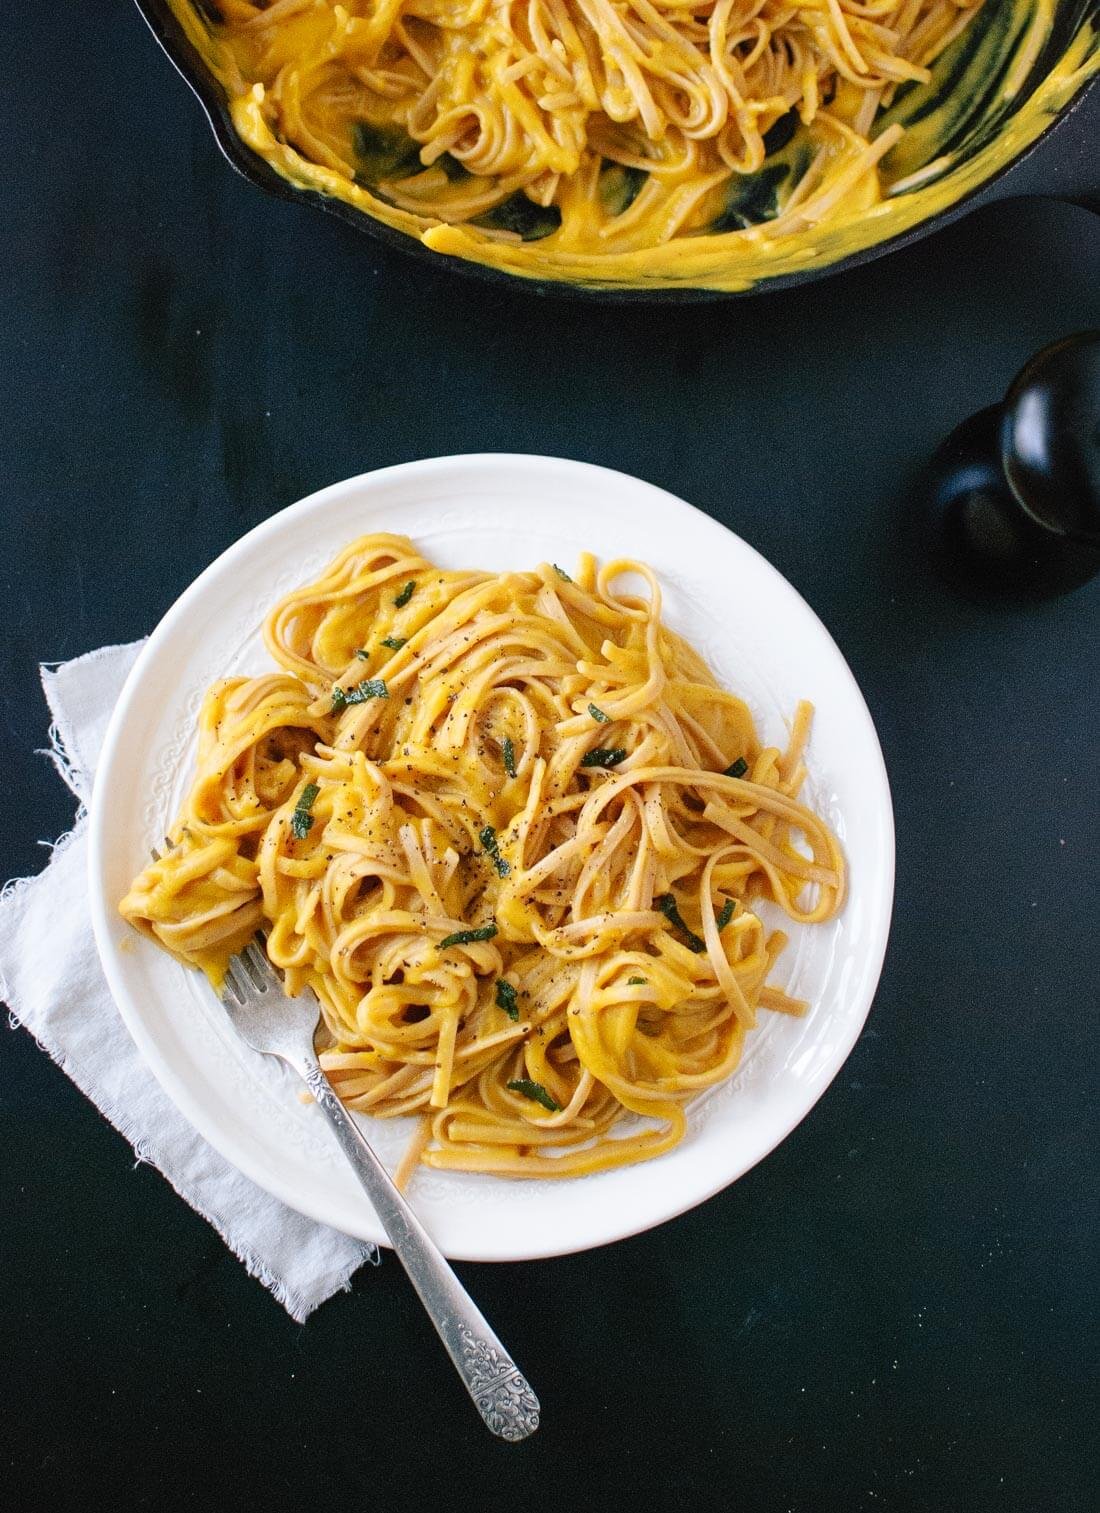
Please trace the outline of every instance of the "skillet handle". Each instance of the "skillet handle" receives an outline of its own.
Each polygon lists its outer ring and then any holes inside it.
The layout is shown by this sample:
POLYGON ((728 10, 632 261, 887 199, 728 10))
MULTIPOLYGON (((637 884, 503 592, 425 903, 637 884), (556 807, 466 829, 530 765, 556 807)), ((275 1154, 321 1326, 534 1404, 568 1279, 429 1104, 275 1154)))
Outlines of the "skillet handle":
POLYGON ((1024 157, 975 198, 978 204, 988 204, 1012 198, 1035 196, 1051 198, 1077 205, 1100 215, 1100 78, 1095 77, 1084 88, 1062 117, 1027 151, 1024 157))

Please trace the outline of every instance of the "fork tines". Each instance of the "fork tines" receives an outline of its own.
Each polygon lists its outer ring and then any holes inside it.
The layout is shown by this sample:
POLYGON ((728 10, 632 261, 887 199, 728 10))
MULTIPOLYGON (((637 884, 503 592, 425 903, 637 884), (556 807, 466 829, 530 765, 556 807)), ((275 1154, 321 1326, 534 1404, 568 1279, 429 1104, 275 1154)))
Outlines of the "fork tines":
POLYGON ((249 942, 242 951, 230 959, 225 978, 225 988, 239 1005, 258 994, 262 995, 280 984, 274 968, 259 944, 258 938, 249 942))

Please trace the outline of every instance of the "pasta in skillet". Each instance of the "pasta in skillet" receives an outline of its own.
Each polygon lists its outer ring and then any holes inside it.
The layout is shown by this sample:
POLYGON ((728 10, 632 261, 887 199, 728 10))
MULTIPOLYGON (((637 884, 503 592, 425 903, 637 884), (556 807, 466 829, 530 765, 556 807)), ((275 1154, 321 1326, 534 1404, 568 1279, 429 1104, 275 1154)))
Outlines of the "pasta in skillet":
MULTIPOLYGON (((269 0, 171 0, 189 37, 223 87, 235 128, 243 141, 293 184, 345 200, 438 251, 533 275, 596 281, 676 279, 681 259, 720 259, 746 240, 768 244, 840 218, 862 215, 883 197, 879 166, 907 129, 889 110, 898 91, 931 84, 931 66, 971 23, 983 0, 269 0)), ((1049 23, 1050 0, 1027 0, 1037 40, 1049 23)))

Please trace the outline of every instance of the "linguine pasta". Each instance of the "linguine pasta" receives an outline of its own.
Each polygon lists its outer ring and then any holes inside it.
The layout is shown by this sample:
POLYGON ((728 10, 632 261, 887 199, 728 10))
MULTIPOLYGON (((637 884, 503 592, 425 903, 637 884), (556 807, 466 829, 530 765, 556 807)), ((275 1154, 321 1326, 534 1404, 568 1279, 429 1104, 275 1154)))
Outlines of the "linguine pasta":
POLYGON ((437 569, 403 536, 375 534, 351 543, 316 581, 287 595, 267 616, 264 640, 281 671, 215 683, 201 708, 197 773, 164 855, 142 872, 119 907, 127 919, 219 986, 229 959, 259 930, 292 995, 310 987, 321 1003, 320 1062, 349 1107, 378 1116, 421 1116, 401 1177, 415 1164, 523 1176, 572 1176, 645 1159, 675 1146, 685 1131, 685 1101, 731 1075, 760 1008, 798 1014, 805 1008, 767 980, 786 936, 765 926, 756 900, 768 899, 801 925, 830 919, 844 900, 844 859, 830 827, 798 798, 811 709, 799 706, 786 751, 761 745, 745 703, 720 687, 698 654, 662 622, 660 585, 650 568, 628 559, 599 565, 586 553, 572 577, 554 565, 505 574, 437 569))
POLYGON ((268 0, 206 0, 200 23, 189 0, 172 0, 225 89, 241 137, 292 181, 349 199, 439 251, 493 261, 492 244, 515 272, 559 262, 590 277, 673 273, 672 250, 719 238, 726 247, 765 224, 772 241, 869 208, 882 197, 878 165, 902 137, 903 125, 879 121, 900 86, 928 83, 933 62, 967 26, 983 0, 268 0))

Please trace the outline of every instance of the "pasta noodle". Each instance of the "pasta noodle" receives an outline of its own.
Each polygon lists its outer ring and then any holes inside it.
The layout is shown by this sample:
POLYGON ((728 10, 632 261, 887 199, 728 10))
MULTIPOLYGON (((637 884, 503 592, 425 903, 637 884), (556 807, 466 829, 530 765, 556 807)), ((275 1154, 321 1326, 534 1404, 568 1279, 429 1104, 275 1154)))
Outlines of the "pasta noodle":
POLYGON ((229 959, 260 929, 291 994, 310 987, 321 1003, 320 1062, 348 1106, 378 1116, 419 1115, 422 1123, 406 1163, 520 1176, 572 1176, 644 1159, 672 1148, 685 1132, 685 1101, 731 1074, 760 1008, 800 1014, 804 1006, 767 981, 786 936, 766 927, 755 901, 764 897, 805 926, 831 918, 844 900, 844 859, 831 829, 799 799, 811 709, 799 706, 786 751, 761 746, 747 705, 720 687, 695 650, 662 622, 659 581, 643 563, 582 558, 573 577, 554 565, 505 574, 435 569, 405 537, 377 534, 353 542, 316 581, 287 595, 267 616, 264 641, 281 671, 218 681, 201 707, 197 772, 164 854, 140 874, 120 906, 124 917, 219 986, 229 959))
POLYGON ((539 264, 565 258, 594 278, 627 260, 632 276, 670 268, 665 248, 716 237, 735 242, 765 223, 772 240, 869 207, 882 196, 878 165, 903 134, 902 124, 877 124, 900 85, 928 83, 932 63, 968 24, 983 0, 269 0, 207 0, 201 25, 186 0, 174 0, 226 88, 241 137, 294 180, 363 204, 438 251, 474 255, 474 246, 510 248, 509 266, 522 269, 526 243, 538 243, 539 264))

